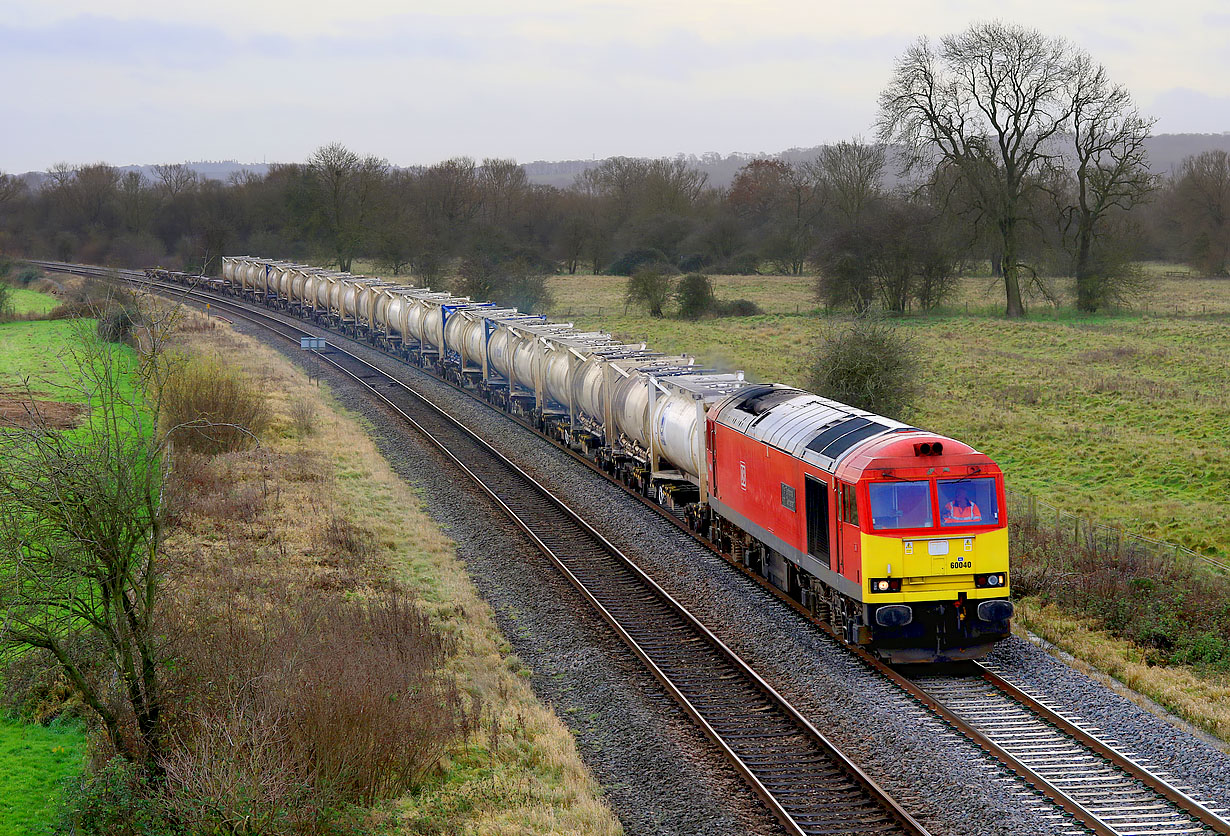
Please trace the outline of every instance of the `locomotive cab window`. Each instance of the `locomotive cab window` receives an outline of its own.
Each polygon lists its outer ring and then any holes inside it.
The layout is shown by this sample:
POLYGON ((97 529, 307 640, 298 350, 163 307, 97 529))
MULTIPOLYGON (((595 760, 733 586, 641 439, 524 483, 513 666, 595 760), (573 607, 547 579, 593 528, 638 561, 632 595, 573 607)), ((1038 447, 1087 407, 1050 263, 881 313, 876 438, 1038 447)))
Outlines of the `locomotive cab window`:
POLYGON ((996 483, 994 478, 975 478, 973 479, 940 480, 938 484, 938 496, 941 525, 946 527, 964 525, 986 525, 999 523, 996 483))
POLYGON ((855 488, 850 485, 842 484, 839 488, 839 518, 844 522, 858 526, 859 522, 855 488))
POLYGON ((869 485, 869 494, 873 529, 880 530, 927 528, 933 526, 930 485, 927 481, 877 482, 869 485))

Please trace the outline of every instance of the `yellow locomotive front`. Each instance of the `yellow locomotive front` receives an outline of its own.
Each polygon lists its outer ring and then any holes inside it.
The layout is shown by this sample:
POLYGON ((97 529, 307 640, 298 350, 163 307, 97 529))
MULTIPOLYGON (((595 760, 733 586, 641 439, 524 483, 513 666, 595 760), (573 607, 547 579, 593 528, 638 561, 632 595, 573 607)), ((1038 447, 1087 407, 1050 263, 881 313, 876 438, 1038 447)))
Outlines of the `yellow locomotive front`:
POLYGON ((872 645, 880 656, 901 663, 977 658, 988 653, 995 642, 1009 635, 1011 615, 1008 539, 1002 473, 990 458, 959 442, 916 431, 891 435, 861 451, 840 467, 842 479, 855 483, 855 500, 859 506, 857 539, 863 607, 860 642, 872 645))

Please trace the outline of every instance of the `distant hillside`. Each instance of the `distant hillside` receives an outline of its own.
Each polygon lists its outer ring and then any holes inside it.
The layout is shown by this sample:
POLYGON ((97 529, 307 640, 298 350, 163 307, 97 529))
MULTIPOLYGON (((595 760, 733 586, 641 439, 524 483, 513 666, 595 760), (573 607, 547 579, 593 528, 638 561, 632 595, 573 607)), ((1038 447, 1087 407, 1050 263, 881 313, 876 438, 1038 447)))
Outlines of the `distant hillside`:
MULTIPOLYGON (((1230 151, 1230 131, 1219 134, 1164 134, 1152 137, 1147 142, 1151 168, 1155 173, 1168 174, 1177 169, 1182 160, 1188 156, 1215 149, 1230 151)), ((699 157, 695 155, 681 155, 692 167, 709 174, 709 185, 721 187, 729 186, 740 168, 752 159, 780 159, 790 163, 815 159, 822 145, 805 148, 794 148, 776 153, 735 153, 725 156, 712 152, 699 157)), ((577 175, 600 164, 602 160, 574 160, 550 162, 540 161, 523 164, 529 178, 534 183, 563 187, 571 185, 577 175)))
MULTIPOLYGON (((1177 169, 1183 158, 1209 150, 1218 149, 1230 152, 1230 131, 1219 134, 1163 134, 1148 139, 1148 146, 1151 168, 1155 173, 1168 174, 1177 169)), ((779 159, 789 162, 798 162, 815 158, 821 146, 794 148, 776 153, 734 153, 727 155, 711 152, 700 155, 679 155, 692 167, 708 174, 710 186, 728 187, 739 169, 752 159, 779 159)), ((532 183, 567 188, 583 171, 601 164, 602 160, 566 160, 562 161, 535 161, 522 165, 532 183)), ((233 175, 247 172, 258 175, 267 173, 270 164, 228 161, 198 161, 186 163, 203 178, 227 182, 233 175)), ((138 170, 151 180, 157 179, 153 165, 131 165, 118 168, 124 172, 138 170)), ((34 188, 45 178, 44 172, 30 172, 21 176, 34 188)))

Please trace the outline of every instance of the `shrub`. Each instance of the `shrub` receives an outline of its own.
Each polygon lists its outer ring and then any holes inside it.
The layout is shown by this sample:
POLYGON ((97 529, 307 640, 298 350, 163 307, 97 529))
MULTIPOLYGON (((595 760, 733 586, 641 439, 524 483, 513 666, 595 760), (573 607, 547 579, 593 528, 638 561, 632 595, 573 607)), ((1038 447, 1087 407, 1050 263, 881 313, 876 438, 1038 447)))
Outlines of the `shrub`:
POLYGON ((908 413, 920 391, 917 356, 913 346, 890 322, 870 316, 859 316, 840 326, 830 327, 822 336, 815 354, 810 386, 819 394, 872 412, 896 418, 908 413))
POLYGON ((14 318, 15 314, 12 298, 13 288, 7 283, 0 281, 0 322, 8 321, 14 318))
POLYGON ((1144 648, 1148 664, 1185 664, 1223 672, 1230 671, 1230 578, 1208 572, 1168 550, 1148 547, 1144 542, 1123 537, 1117 531, 1084 525, 1073 517, 1040 518, 1033 508, 1017 508, 1009 517, 1009 534, 1014 567, 1014 594, 1024 597, 1037 596, 1045 603, 1057 603, 1066 609, 1098 620, 1105 629, 1144 648))
POLYGON ((699 319, 714 310, 717 304, 712 282, 708 277, 700 273, 691 273, 680 280, 676 293, 679 303, 679 314, 682 318, 694 320, 699 319))
POLYGON ((717 301, 716 311, 719 316, 729 316, 742 317, 759 315, 763 312, 756 303, 750 300, 744 299, 737 299, 726 301, 717 301))
POLYGON ((170 836, 178 831, 162 810, 144 767, 115 756, 96 772, 88 772, 66 784, 61 798, 59 831, 78 836, 170 836))
MULTIPOLYGON (((178 646, 180 692, 194 711, 177 725, 165 764, 167 804, 193 832, 231 832, 232 822, 263 822, 266 833, 319 832, 345 804, 371 804, 401 794, 418 785, 456 741, 472 732, 474 719, 451 678, 440 670, 452 647, 410 600, 396 593, 377 593, 358 600, 312 593, 297 596, 264 594, 260 624, 232 608, 205 619, 189 601, 175 615, 185 623, 178 646)), ((260 590, 244 589, 244 600, 260 590)))
POLYGON ((13 261, 6 256, 0 255, 0 280, 7 278, 10 274, 15 266, 13 261))
POLYGON ((175 443, 195 452, 211 455, 250 448, 269 427, 272 417, 264 392, 240 371, 217 360, 194 357, 179 362, 160 391, 162 416, 167 429, 178 428, 172 438, 175 443))
POLYGON ((640 268, 628 281, 626 291, 626 301, 630 304, 642 304, 647 307, 651 316, 659 318, 663 316, 663 307, 672 295, 674 283, 669 275, 654 269, 640 268))
POLYGON ((44 277, 43 272, 37 268, 31 266, 27 266, 19 270, 16 275, 15 280, 18 284, 27 287, 44 277))
POLYGON ((760 258, 759 254, 750 250, 734 254, 714 267, 712 272, 720 274, 743 275, 754 275, 759 272, 760 258))
POLYGON ((307 437, 315 432, 316 407, 310 399, 303 397, 294 397, 289 404, 289 416, 294 433, 299 438, 307 437))
POLYGON ((653 248, 639 248, 624 252, 609 264, 605 272, 616 275, 632 276, 641 269, 651 268, 663 273, 674 272, 674 268, 667 257, 661 250, 653 248))
POLYGON ((107 342, 122 343, 130 342, 135 328, 139 320, 139 316, 132 309, 125 307, 116 307, 102 313, 98 318, 96 328, 99 338, 107 342))

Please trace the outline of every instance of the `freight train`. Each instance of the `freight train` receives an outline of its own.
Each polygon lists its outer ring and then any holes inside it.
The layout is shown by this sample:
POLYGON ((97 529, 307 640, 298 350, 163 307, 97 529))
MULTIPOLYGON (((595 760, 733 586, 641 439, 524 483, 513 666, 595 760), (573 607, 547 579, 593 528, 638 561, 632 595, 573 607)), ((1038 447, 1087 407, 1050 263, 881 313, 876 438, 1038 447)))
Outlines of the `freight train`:
POLYGON ((527 420, 557 443, 590 459, 611 477, 633 488, 832 627, 835 633, 893 663, 913 663, 979 658, 1009 634, 1012 614, 1003 474, 992 459, 967 444, 788 386, 750 382, 740 373, 704 368, 690 356, 669 354, 511 308, 371 277, 258 258, 226 257, 220 288, 346 333, 476 393, 498 408, 527 420))

